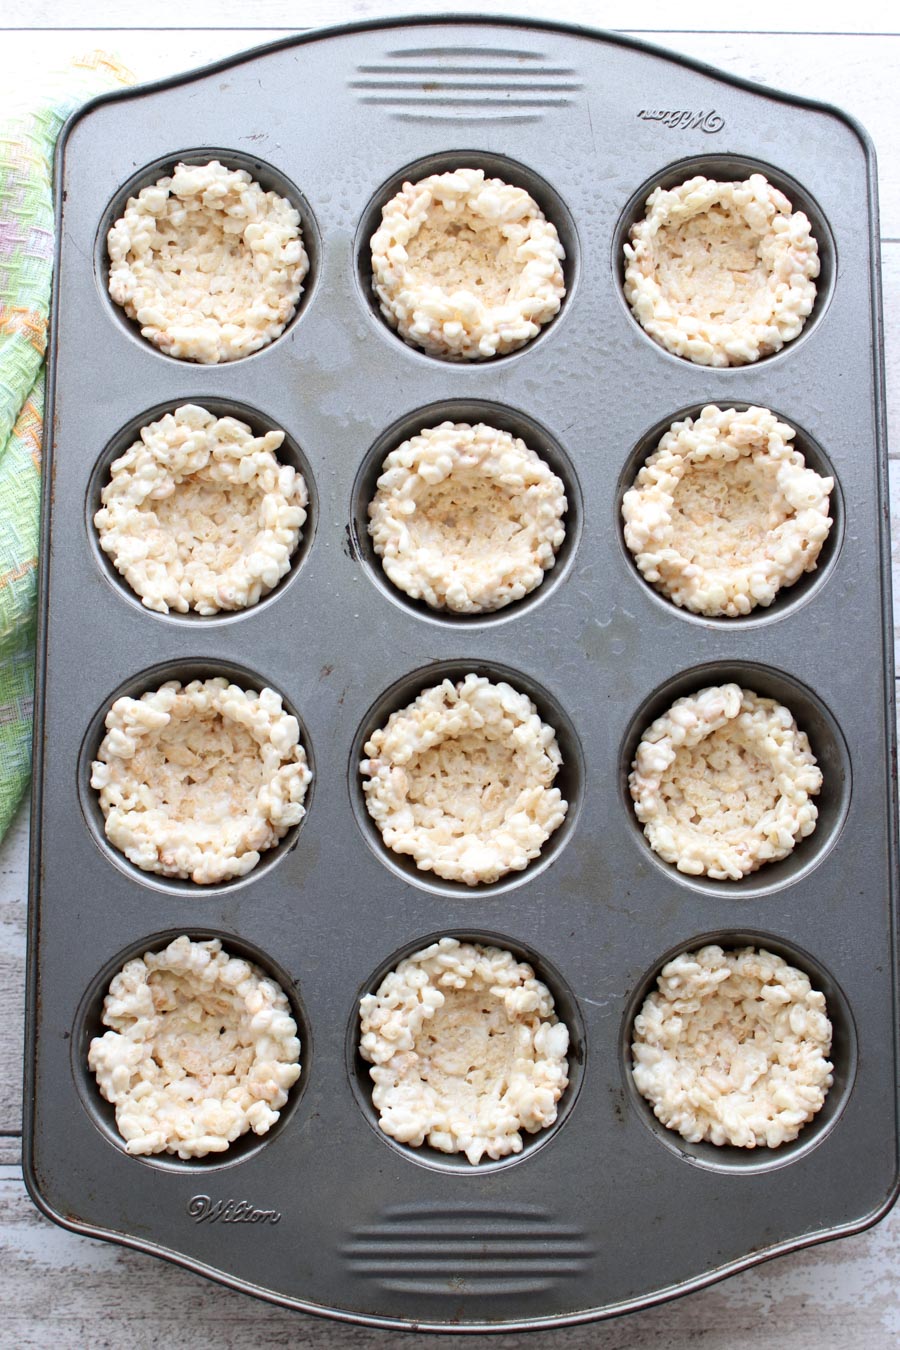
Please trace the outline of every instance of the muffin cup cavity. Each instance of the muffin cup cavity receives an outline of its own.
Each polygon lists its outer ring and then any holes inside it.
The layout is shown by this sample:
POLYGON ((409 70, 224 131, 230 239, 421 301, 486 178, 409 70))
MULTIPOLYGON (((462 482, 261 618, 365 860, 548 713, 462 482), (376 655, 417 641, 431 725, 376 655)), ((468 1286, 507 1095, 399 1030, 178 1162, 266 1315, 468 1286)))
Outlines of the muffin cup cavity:
POLYGON ((802 454, 807 467, 820 476, 834 479, 828 508, 832 524, 819 552, 815 569, 801 574, 794 583, 780 588, 769 606, 757 605, 748 613, 734 616, 700 614, 677 604, 642 575, 634 555, 626 544, 622 508, 623 496, 633 485, 646 460, 657 450, 661 439, 676 422, 697 418, 709 404, 742 412, 755 405, 742 400, 725 399, 719 395, 688 406, 658 421, 641 436, 625 461, 617 484, 614 502, 616 533, 630 572, 653 603, 689 622, 707 627, 714 626, 723 630, 761 626, 788 616, 817 595, 833 572, 840 556, 844 538, 845 512, 841 485, 834 466, 819 443, 790 416, 774 408, 769 409, 777 419, 792 428, 795 433, 791 446, 802 454))
POLYGON ((740 929, 709 932, 679 944, 664 955, 638 983, 627 1002, 620 1030, 620 1055, 627 1100, 648 1129, 671 1154, 690 1165, 737 1176, 771 1171, 799 1160, 824 1141, 839 1120, 852 1091, 856 1074, 858 1055, 856 1029, 849 1003, 840 985, 827 966, 807 952, 777 937, 758 931, 740 929), (828 1058, 833 1066, 832 1083, 818 1112, 802 1126, 796 1138, 771 1149, 764 1146, 749 1148, 703 1142, 691 1143, 656 1119, 650 1102, 639 1092, 632 1073, 634 1021, 649 994, 656 988, 657 977, 668 962, 685 952, 694 952, 713 943, 727 952, 748 947, 771 952, 808 976, 813 988, 824 993, 828 1018, 832 1026, 832 1043, 828 1058))
POLYGON ((566 579, 579 544, 583 518, 583 504, 580 484, 569 456, 556 438, 541 423, 516 409, 478 399, 453 399, 431 404, 407 414, 386 429, 368 451, 357 474, 352 493, 350 530, 354 551, 361 560, 367 576, 389 600, 424 621, 461 627, 502 623, 547 600, 566 579), (497 609, 471 615, 431 607, 424 599, 414 599, 392 583, 385 571, 370 534, 368 508, 375 494, 386 455, 422 431, 448 422, 473 424, 484 423, 523 441, 527 447, 539 455, 562 482, 568 505, 563 520, 566 534, 556 553, 554 565, 544 572, 543 580, 525 596, 497 609))
POLYGON ((384 1143, 409 1162, 438 1171, 474 1178, 491 1174, 529 1159, 554 1140, 575 1106, 585 1073, 586 1037, 584 1024, 577 1000, 561 974, 538 953, 521 942, 493 932, 467 929, 436 932, 411 941, 385 959, 360 988, 350 1013, 345 1044, 347 1076, 357 1105, 370 1126, 384 1143), (556 1121, 534 1134, 522 1131, 522 1151, 496 1160, 485 1157, 477 1164, 471 1164, 463 1153, 445 1153, 427 1144, 413 1146, 398 1142, 380 1128, 379 1113, 372 1101, 373 1082, 369 1074, 370 1065, 360 1053, 360 1001, 363 996, 376 992, 383 980, 401 961, 445 937, 510 952, 515 959, 531 966, 536 978, 548 988, 553 998, 555 1017, 569 1029, 568 1084, 558 1099, 556 1121))
MULTIPOLYGON (((629 320, 655 351, 666 358, 689 368, 696 364, 688 358, 671 352, 648 334, 637 320, 625 295, 624 284, 625 265, 624 244, 628 242, 631 226, 644 218, 647 198, 657 187, 670 190, 698 175, 720 182, 743 182, 754 174, 762 174, 770 185, 788 198, 795 212, 803 212, 810 222, 812 235, 818 244, 819 273, 815 281, 816 293, 812 308, 797 336, 790 339, 777 351, 759 357, 749 368, 778 359, 784 360, 814 331, 829 306, 837 275, 837 259, 834 238, 826 216, 810 192, 788 174, 765 162, 747 156, 729 154, 698 156, 674 162, 644 182, 632 195, 625 206, 613 235, 612 270, 623 306, 629 320)), ((698 368, 713 372, 709 378, 715 382, 730 371, 747 371, 748 363, 722 366, 703 365, 698 368)))
POLYGON ((71 1037, 71 1064, 74 1081, 83 1106, 95 1126, 109 1142, 132 1162, 168 1172, 200 1174, 231 1167, 246 1161, 277 1140, 297 1111, 309 1080, 313 1062, 313 1043, 310 1023, 296 984, 287 971, 265 953, 241 937, 203 927, 191 927, 152 934, 132 944, 107 962, 91 981, 76 1011, 71 1037), (126 1155, 125 1141, 117 1128, 115 1106, 102 1096, 94 1073, 88 1065, 88 1053, 91 1041, 109 1029, 102 1019, 104 1001, 111 981, 128 962, 149 952, 160 952, 182 934, 195 943, 217 938, 229 955, 249 962, 279 986, 287 998, 300 1042, 300 1076, 288 1091, 286 1104, 279 1110, 278 1119, 264 1135, 257 1135, 251 1129, 238 1137, 223 1152, 187 1159, 168 1153, 126 1155))
POLYGON ((754 899, 777 891, 811 872, 833 848, 843 827, 851 797, 851 764, 844 736, 830 711, 812 691, 788 674, 766 666, 737 662, 718 662, 685 671, 662 685, 634 715, 620 751, 620 788, 623 806, 637 847, 644 857, 672 881, 712 897, 754 899), (789 709, 800 731, 806 734, 823 778, 821 790, 813 797, 818 811, 814 832, 798 840, 790 854, 780 860, 768 862, 736 881, 685 874, 659 856, 651 847, 636 816, 628 779, 638 746, 647 728, 679 699, 705 688, 735 683, 762 698, 775 700, 789 709))
POLYGON ((396 173, 375 192, 361 218, 355 243, 356 273, 361 296, 376 320, 379 330, 392 336, 406 352, 421 360, 449 363, 455 369, 480 368, 528 352, 556 328, 570 301, 576 285, 580 259, 576 229, 572 215, 555 189, 529 167, 505 156, 479 150, 438 152, 416 161, 396 173), (417 183, 430 176, 448 173, 458 169, 482 170, 486 178, 495 178, 526 191, 555 228, 565 252, 562 268, 565 290, 558 312, 541 324, 537 334, 513 349, 480 360, 462 359, 427 352, 403 337, 382 315, 379 299, 374 290, 371 241, 382 222, 382 208, 398 194, 406 183, 417 183))
POLYGON ((502 894, 531 880, 553 862, 574 832, 580 810, 585 784, 585 765, 580 740, 569 718, 555 698, 524 674, 496 663, 476 660, 442 662, 413 672, 392 685, 368 710, 354 738, 348 770, 350 799, 358 825, 373 852, 400 879, 435 895, 484 897, 502 894), (440 685, 445 678, 458 683, 470 673, 488 678, 492 683, 503 681, 532 701, 542 722, 554 729, 562 760, 553 783, 569 806, 564 819, 545 841, 538 856, 520 870, 508 871, 495 881, 472 884, 442 878, 432 871, 419 870, 411 856, 394 852, 385 843, 379 829, 368 810, 359 765, 366 758, 364 747, 375 731, 386 726, 391 714, 409 706, 424 691, 440 685))
MULTIPOLYGON (((190 166, 204 165, 216 160, 229 170, 243 170, 267 192, 275 192, 299 212, 302 241, 309 263, 295 311, 279 333, 258 350, 237 358, 241 361, 262 355, 288 335, 310 302, 316 285, 321 254, 321 239, 310 206, 297 186, 277 168, 265 161, 239 150, 208 148, 194 148, 166 155, 141 168, 120 188, 109 202, 98 226, 94 249, 94 269, 97 286, 108 310, 125 333, 148 350, 165 360, 193 366, 197 363, 189 358, 170 356, 142 335, 140 323, 130 318, 109 293, 110 262, 107 239, 110 229, 122 216, 129 199, 173 173, 178 163, 190 166)), ((212 363, 234 365, 234 361, 212 363)))
POLYGON ((111 438, 97 459, 88 482, 85 500, 85 526, 90 547, 99 567, 125 600, 137 607, 142 614, 175 624, 215 624, 230 623, 251 617, 283 594, 294 581, 310 553, 318 522, 318 493, 308 460, 289 431, 268 414, 234 400, 199 394, 158 405, 133 418, 111 438), (109 481, 111 464, 140 439, 141 429, 186 405, 193 404, 205 409, 217 418, 231 417, 247 425, 255 437, 264 437, 269 431, 284 431, 284 441, 274 454, 280 463, 288 465, 303 477, 307 492, 306 519, 301 528, 299 542, 290 559, 290 567, 283 577, 253 605, 204 615, 193 609, 181 614, 170 608, 168 613, 162 613, 145 605, 102 547, 94 519, 102 505, 101 494, 109 481))
POLYGON ((300 733, 299 741, 305 752, 310 777, 303 800, 304 813, 300 821, 288 829, 276 845, 261 852, 259 862, 244 875, 205 884, 178 877, 168 877, 143 869, 132 862, 108 839, 98 793, 91 785, 92 767, 105 734, 105 719, 114 702, 121 697, 140 698, 145 692, 158 689, 167 681, 178 680, 183 686, 194 680, 205 680, 223 677, 245 691, 258 691, 271 686, 265 678, 231 662, 172 660, 136 675, 110 694, 94 715, 82 742, 78 763, 78 789, 81 808, 86 825, 101 852, 132 881, 154 890, 199 900, 254 883, 282 861, 297 844, 299 835, 312 807, 316 783, 315 759, 309 735, 302 719, 290 702, 282 696, 283 711, 297 719, 300 733))

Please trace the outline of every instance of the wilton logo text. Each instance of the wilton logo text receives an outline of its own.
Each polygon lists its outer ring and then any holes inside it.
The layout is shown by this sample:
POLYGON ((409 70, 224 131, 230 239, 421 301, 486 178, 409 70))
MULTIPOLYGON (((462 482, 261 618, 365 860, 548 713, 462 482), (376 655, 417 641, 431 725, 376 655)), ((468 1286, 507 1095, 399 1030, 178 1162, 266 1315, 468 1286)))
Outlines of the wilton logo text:
POLYGON ((642 110, 636 115, 643 120, 659 122, 670 129, 683 130, 698 129, 711 134, 722 130, 725 124, 724 118, 714 111, 706 112, 697 112, 686 110, 642 110))
POLYGON ((232 1198, 213 1202, 209 1196, 197 1194, 191 1198, 187 1206, 187 1211, 196 1223, 215 1223, 221 1221, 225 1223, 263 1223, 276 1224, 281 1221, 282 1214, 274 1209, 263 1210, 255 1208, 248 1202, 244 1200, 237 1201, 232 1198))

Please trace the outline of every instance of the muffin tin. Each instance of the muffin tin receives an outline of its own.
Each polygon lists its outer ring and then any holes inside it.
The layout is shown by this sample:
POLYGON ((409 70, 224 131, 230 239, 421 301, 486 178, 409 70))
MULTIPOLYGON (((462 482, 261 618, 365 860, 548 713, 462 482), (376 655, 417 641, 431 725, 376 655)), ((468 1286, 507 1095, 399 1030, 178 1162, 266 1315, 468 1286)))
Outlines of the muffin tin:
POLYGON ((884 1213, 897 1194, 896 838, 885 439, 874 154, 864 132, 834 110, 773 93, 641 45, 556 25, 467 19, 368 24, 295 38, 151 88, 100 98, 70 121, 57 157, 58 242, 47 427, 32 855, 25 1170, 35 1203, 63 1226, 140 1248, 286 1306, 382 1326, 466 1330, 558 1325, 647 1305, 799 1245, 858 1230, 884 1213), (395 1144, 378 1130, 356 1041, 358 998, 404 955, 445 933, 498 943, 531 960, 572 1031, 571 1076, 557 1123, 508 1160, 480 1165, 395 1144), (215 936, 277 977, 295 1005, 304 1071, 276 1128, 205 1161, 128 1157, 85 1063, 110 978, 126 959, 180 934, 215 936), (276 688, 299 717, 314 776, 305 820, 246 877, 208 888, 141 873, 107 844, 88 771, 112 697, 207 673, 276 688), (643 583, 623 546, 620 495, 656 431, 707 402, 768 405, 798 429, 798 443, 837 476, 835 526, 819 572, 767 610, 725 623, 682 614, 643 583), (145 611, 101 555, 90 522, 108 464, 138 425, 188 400, 288 432, 288 458, 307 470, 312 508, 295 568, 257 609, 205 619, 145 611), (770 1153, 688 1144, 658 1125, 629 1076, 630 1022, 665 959, 706 942, 765 945, 807 971, 829 999, 836 1080, 823 1109, 794 1142, 770 1153), (471 670, 512 681, 559 732, 570 816, 529 869, 476 889, 445 883, 386 852, 367 815, 356 767, 365 733, 426 686, 471 670), (126 195, 176 163, 216 156, 291 197, 300 210, 312 267, 299 313, 282 337, 253 357, 213 368, 172 360, 150 347, 105 294, 104 238, 126 195), (753 367, 710 371, 667 354, 638 328, 622 295, 621 241, 650 187, 700 171, 737 178, 758 167, 810 214, 821 247, 822 275, 814 314, 793 344, 753 367), (380 456, 421 425, 478 415, 521 434, 566 480, 570 536, 541 588, 510 609, 466 620, 425 611, 389 586, 365 536, 365 506, 380 456), (383 323, 369 291, 366 245, 380 206, 403 179, 462 164, 477 165, 527 187, 556 222, 567 251, 567 296, 558 315, 527 348, 483 364, 451 364, 414 351, 383 323), (625 780, 638 733, 675 696, 729 678, 786 701, 809 736, 826 776, 818 828, 789 858, 735 884, 684 877, 652 855, 634 818, 625 780))

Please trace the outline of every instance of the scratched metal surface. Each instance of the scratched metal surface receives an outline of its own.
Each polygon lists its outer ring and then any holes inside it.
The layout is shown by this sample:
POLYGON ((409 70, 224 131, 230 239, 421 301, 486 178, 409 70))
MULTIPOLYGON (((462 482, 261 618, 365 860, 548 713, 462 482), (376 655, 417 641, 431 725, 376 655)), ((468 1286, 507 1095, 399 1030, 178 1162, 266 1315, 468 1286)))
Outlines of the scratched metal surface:
POLYGON ((384 1323, 466 1327, 543 1324, 644 1303, 827 1232, 850 1231, 881 1212, 896 1187, 896 1076, 884 1072, 885 1047, 894 1045, 892 789, 880 768, 889 757, 887 605, 880 538, 885 466, 872 268, 875 228, 866 142, 839 116, 715 79, 664 56, 541 26, 430 24, 348 32, 294 43, 195 78, 99 105, 73 125, 65 147, 46 509, 40 755, 36 780, 30 1028, 34 1106, 26 1121, 25 1165, 34 1197, 59 1221, 166 1255, 248 1290, 298 1306, 384 1323), (516 1159, 471 1171, 426 1151, 404 1152, 377 1133, 352 1045, 357 997, 400 954, 445 931, 495 937, 529 955, 554 988, 574 1035, 573 1077, 559 1124, 516 1159), (213 1164, 128 1159, 82 1065, 106 982, 124 959, 178 931, 218 935, 275 972, 296 996, 304 1039, 304 1077, 277 1129, 213 1164), (312 545, 295 577, 255 613, 205 622, 153 616, 131 601, 103 565, 87 524, 103 470, 133 419, 189 399, 235 404, 286 427, 305 458, 316 492, 312 545), (243 881, 209 890, 163 883, 131 868, 105 846, 86 777, 103 713, 114 695, 203 671, 276 687, 300 716, 317 775, 307 819, 276 855, 243 881), (768 404, 801 428, 809 455, 835 468, 841 508, 829 561, 810 585, 759 618, 730 625, 692 621, 646 591, 619 539, 618 495, 650 431, 682 410, 720 399, 768 404), (675 1145, 632 1092, 626 1066, 627 1026, 648 980, 670 952, 711 938, 764 940, 808 968, 826 990, 836 1029, 836 1085, 816 1123, 770 1160, 675 1145), (368 830, 353 769, 364 730, 444 672, 500 673, 530 693, 561 734, 570 818, 539 864, 475 893, 411 875, 386 859, 368 830), (314 270, 301 313, 284 338, 253 358, 217 369, 172 362, 147 347, 104 297, 102 238, 128 180, 199 149, 212 149, 302 193, 314 270), (567 559, 531 601, 483 622, 443 621, 394 601, 378 583, 359 523, 374 458, 388 431, 487 405, 504 421, 528 420, 533 442, 559 464, 577 507, 567 559), (637 330, 621 297, 615 258, 638 190, 685 159, 714 171, 761 162, 813 213, 823 247, 822 299, 806 333, 782 355, 743 371, 706 371, 666 356, 637 330), (361 259, 372 211, 402 169, 441 167, 441 159, 505 168, 549 205, 567 244, 569 295, 559 318, 525 351, 475 368, 438 363, 403 345, 370 308, 361 259), (691 882, 655 862, 633 824, 623 785, 633 738, 664 702, 713 678, 733 678, 787 701, 809 733, 827 774, 819 828, 791 859, 736 887, 691 882), (495 92, 448 106, 409 69, 446 58, 447 49, 495 92), (279 1221, 215 1223, 200 1196, 242 1198, 279 1221), (642 1262, 610 1233, 642 1232, 642 1262), (691 126, 659 115, 690 109, 691 126), (294 134, 299 115, 317 137, 294 134))

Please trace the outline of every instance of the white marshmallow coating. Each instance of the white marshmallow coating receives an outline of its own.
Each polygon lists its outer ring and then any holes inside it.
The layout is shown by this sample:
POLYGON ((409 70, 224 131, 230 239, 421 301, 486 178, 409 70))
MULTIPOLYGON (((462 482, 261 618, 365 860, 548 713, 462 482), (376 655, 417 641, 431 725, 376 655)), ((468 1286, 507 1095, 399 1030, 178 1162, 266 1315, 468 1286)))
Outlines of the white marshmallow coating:
POLYGON ((445 422, 407 440, 386 457, 375 495, 368 508, 370 534, 387 576, 399 589, 435 608, 466 614, 490 612, 524 597, 541 583, 565 537, 564 515, 567 505, 563 484, 541 457, 514 436, 489 425, 445 422))
POLYGON ((776 1148, 794 1139, 821 1108, 833 1080, 830 1055, 832 1030, 823 993, 812 988, 808 976, 771 952, 750 947, 730 951, 712 944, 694 952, 684 952, 664 967, 635 1020, 632 1049, 634 1082, 661 1122, 691 1143, 776 1148))
POLYGON ((814 832, 818 813, 813 797, 821 790, 823 778, 807 739, 786 707, 733 684, 709 687, 679 699, 647 728, 638 747, 628 782, 637 815, 651 848, 681 872, 723 880, 738 880, 766 863, 786 858, 799 840, 814 832))
POLYGON ((471 673, 456 684, 448 679, 421 692, 413 703, 391 715, 385 727, 376 730, 364 746, 366 757, 360 764, 367 807, 389 850, 413 857, 418 868, 471 886, 493 882, 512 870, 523 870, 562 823, 569 806, 553 783, 562 761, 554 730, 542 722, 531 700, 508 684, 471 673))
POLYGON ((302 474, 275 457, 285 433, 276 429, 255 437, 248 426, 232 417, 219 418, 202 407, 186 404, 140 430, 140 439, 111 465, 109 481, 101 493, 102 508, 93 516, 102 548, 145 606, 160 613, 193 611, 205 615, 253 606, 287 574, 306 519, 307 489, 302 474))
POLYGON ((381 224, 371 238, 373 283, 383 316, 409 342, 440 358, 478 360, 513 351, 532 339, 558 311, 566 291, 561 262, 566 255, 555 228, 528 192, 471 168, 460 168, 406 184, 383 208, 381 224))
POLYGON ((646 580, 678 605, 702 615, 735 617, 772 603, 780 589, 791 585, 805 572, 813 571, 833 523, 828 511, 834 481, 807 467, 803 454, 790 445, 795 431, 766 408, 753 407, 741 412, 708 405, 697 418, 674 422, 642 467, 622 503, 626 542, 646 580))
POLYGON ((697 176, 671 189, 656 188, 647 199, 645 217, 630 227, 630 242, 625 244, 625 295, 639 323, 654 340, 676 355, 705 366, 725 367, 750 363, 775 352, 798 336, 814 305, 819 269, 818 245, 805 213, 793 210, 790 200, 757 172, 744 181, 724 182, 697 176))
POLYGON ((143 336, 169 356, 213 365, 252 354, 279 336, 295 313, 309 265, 296 208, 274 192, 267 192, 244 170, 230 170, 215 160, 203 165, 178 164, 173 175, 145 188, 128 200, 124 214, 108 231, 109 294, 140 327, 143 336))
POLYGON ((218 939, 198 942, 181 935, 162 950, 129 961, 113 979, 104 1001, 102 1021, 110 1029, 90 1042, 88 1062, 104 1098, 115 1106, 116 1124, 130 1155, 146 1155, 167 1152, 187 1160, 225 1151, 233 1141, 250 1130, 263 1136, 275 1123, 300 1072, 300 1041, 287 997, 279 985, 250 962, 230 956, 218 939))
POLYGON ((445 1153, 464 1153, 472 1165, 522 1151, 522 1131, 533 1134, 555 1123, 558 1102, 568 1082, 568 1028, 556 1018, 553 995, 528 966, 505 950, 445 937, 405 959, 385 977, 375 994, 367 994, 360 1002, 360 1053, 372 1065, 373 1097, 381 1129, 398 1142, 416 1147, 426 1143, 445 1153))
POLYGON ((106 733, 92 767, 91 785, 98 793, 108 839, 134 864, 147 871, 208 885, 244 875, 257 865, 262 851, 272 848, 305 814, 303 803, 311 777, 296 718, 283 710, 281 697, 271 689, 247 692, 220 676, 184 685, 174 679, 138 698, 117 698, 105 718, 106 733))

